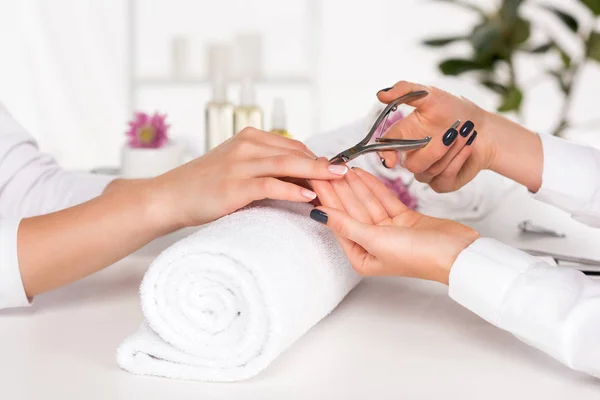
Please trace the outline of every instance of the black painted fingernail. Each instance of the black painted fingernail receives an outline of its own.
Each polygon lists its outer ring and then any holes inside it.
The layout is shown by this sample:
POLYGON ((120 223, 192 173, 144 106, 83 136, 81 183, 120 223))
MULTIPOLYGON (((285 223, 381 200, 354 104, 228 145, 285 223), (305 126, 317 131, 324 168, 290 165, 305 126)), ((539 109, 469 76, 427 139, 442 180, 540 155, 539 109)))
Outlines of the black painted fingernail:
POLYGON ((450 128, 444 135, 442 140, 444 145, 449 146, 454 142, 458 135, 458 131, 454 128, 450 128))
POLYGON ((380 159, 382 164, 386 169, 390 169, 391 168, 387 166, 386 161, 384 158, 382 158, 380 159))
POLYGON ((378 91, 377 93, 384 92, 386 92, 392 89, 393 89, 393 85, 392 87, 385 88, 378 91))
POLYGON ((460 133, 462 137, 466 137, 470 134, 474 127, 474 123, 472 121, 468 120, 463 124, 463 125, 460 130, 460 133))
POLYGON ((328 219, 328 215, 324 212, 318 209, 312 209, 310 213, 310 218, 320 223, 325 224, 327 223, 328 219))
POLYGON ((474 131, 472 135, 470 137, 466 143, 467 146, 471 145, 474 141, 477 135, 477 131, 474 131))

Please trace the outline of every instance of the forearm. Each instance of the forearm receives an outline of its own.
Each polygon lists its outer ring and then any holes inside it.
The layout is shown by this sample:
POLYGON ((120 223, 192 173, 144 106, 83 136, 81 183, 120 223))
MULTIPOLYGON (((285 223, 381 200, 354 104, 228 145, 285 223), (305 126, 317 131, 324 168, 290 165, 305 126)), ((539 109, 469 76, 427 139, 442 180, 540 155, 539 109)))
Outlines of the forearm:
POLYGON ((542 184, 543 161, 543 151, 541 141, 537 134, 499 115, 491 113, 486 113, 484 125, 482 129, 491 140, 491 160, 490 169, 525 186, 532 192, 537 192, 542 184))
POLYGON ((108 188, 102 196, 77 206, 49 214, 22 220, 18 232, 18 257, 22 280, 26 293, 30 297, 77 280, 108 266, 143 246, 152 240, 177 228, 168 224, 161 217, 161 209, 156 198, 150 181, 130 181, 123 185, 117 184, 108 188))

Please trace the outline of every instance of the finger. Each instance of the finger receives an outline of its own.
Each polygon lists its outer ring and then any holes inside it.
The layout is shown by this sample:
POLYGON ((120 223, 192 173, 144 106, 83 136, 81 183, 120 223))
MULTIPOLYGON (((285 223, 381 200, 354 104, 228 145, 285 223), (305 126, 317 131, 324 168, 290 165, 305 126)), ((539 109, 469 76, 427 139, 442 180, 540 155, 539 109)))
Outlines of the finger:
POLYGON ((459 130, 459 134, 456 139, 455 142, 444 156, 425 171, 419 174, 415 174, 415 178, 419 181, 425 183, 430 183, 432 179, 442 173, 448 166, 460 151, 463 149, 470 137, 471 132, 475 125, 470 121, 466 121, 459 130))
POLYGON ((370 190, 373 194, 381 203, 390 217, 396 216, 409 209, 396 197, 396 195, 392 192, 380 181, 372 175, 358 168, 354 168, 354 171, 370 190))
MULTIPOLYGON (((345 212, 344 204, 342 202, 330 181, 322 181, 312 180, 311 183, 315 192, 317 195, 321 206, 332 208, 345 212)), ((357 249, 352 250, 355 244, 348 239, 339 236, 334 233, 340 244, 346 253, 348 258, 350 258, 349 253, 357 249)))
POLYGON ((262 131, 254 128, 249 127, 243 129, 237 136, 243 139, 252 139, 265 144, 273 146, 287 148, 297 150, 308 154, 314 158, 318 157, 305 145, 305 144, 299 141, 271 133, 262 131))
POLYGON ((269 177, 265 178, 259 178, 253 179, 242 188, 242 192, 244 197, 245 203, 248 204, 254 201, 265 199, 282 200, 300 202, 310 202, 316 198, 316 193, 310 190, 297 185, 274 178, 269 177))
MULTIPOLYGON (((432 88, 426 86, 411 82, 405 81, 400 81, 392 86, 393 87, 383 89, 377 92, 377 96, 380 101, 386 104, 402 96, 411 92, 426 90, 428 92, 432 90, 432 88)), ((412 102, 406 103, 417 108, 424 104, 427 100, 428 96, 421 99, 412 102)))
POLYGON ((322 205, 327 207, 339 209, 344 211, 345 209, 330 181, 315 180, 311 180, 310 182, 314 192, 317 194, 319 200, 322 205))
POLYGON ((353 169, 351 169, 347 174, 345 179, 351 189, 362 204, 369 214, 372 221, 377 224, 390 217, 379 199, 374 195, 353 169))
POLYGON ((473 151, 473 145, 477 136, 477 131, 474 131, 467 141, 467 143, 450 163, 442 173, 437 176, 431 181, 430 186, 437 192, 442 193, 454 191, 463 186, 475 177, 479 170, 478 168, 474 167, 473 168, 469 167, 469 162, 474 162, 470 157, 473 151))
POLYGON ((460 121, 456 121, 451 127, 449 127, 443 135, 435 135, 429 143, 422 149, 408 152, 404 161, 404 167, 415 174, 421 174, 442 158, 451 148, 455 144, 459 134, 456 128, 460 123, 460 121))
MULTIPOLYGON (((422 139, 428 134, 424 130, 420 114, 416 111, 404 118, 396 122, 385 131, 381 137, 397 139, 422 139)), ((396 166, 400 158, 400 152, 392 151, 388 151, 379 153, 383 167, 392 168, 396 166)), ((431 142, 424 148, 414 152, 419 152, 430 151, 431 142)), ((412 152, 403 152, 401 153, 406 156, 412 152)))
POLYGON ((353 191, 348 183, 345 179, 341 180, 332 181, 331 184, 342 203, 347 214, 353 218, 361 222, 370 224, 374 223, 368 211, 361 201, 353 191))
POLYGON ((377 240, 377 235, 374 234, 375 226, 363 223, 353 218, 343 211, 326 207, 318 207, 311 211, 310 217, 318 222, 325 224, 335 235, 349 240, 359 245, 368 252, 372 246, 372 242, 377 240))
POLYGON ((314 160, 301 156, 293 155, 276 155, 269 157, 243 161, 232 167, 236 169, 239 176, 256 177, 284 177, 325 180, 338 179, 343 177, 348 172, 348 167, 344 165, 331 165, 325 158, 321 158, 314 160))

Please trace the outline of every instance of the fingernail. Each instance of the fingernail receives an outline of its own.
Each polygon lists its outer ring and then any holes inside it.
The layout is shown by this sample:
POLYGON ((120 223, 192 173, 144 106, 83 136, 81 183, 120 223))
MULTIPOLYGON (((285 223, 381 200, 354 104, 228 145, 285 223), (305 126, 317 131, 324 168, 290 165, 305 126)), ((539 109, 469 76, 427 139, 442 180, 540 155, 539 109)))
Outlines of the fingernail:
POLYGON ((477 131, 474 131, 473 133, 466 143, 467 146, 471 145, 474 141, 477 135, 477 131))
POLYGON ((310 213, 310 218, 320 223, 325 224, 327 223, 328 219, 328 215, 324 212, 318 209, 312 209, 310 213))
POLYGON ((454 142, 458 135, 458 131, 453 128, 451 128, 444 134, 443 139, 443 144, 447 146, 449 146, 454 142))
POLYGON ((344 175, 347 173, 348 169, 345 165, 329 165, 328 168, 329 171, 334 174, 339 175, 344 175))
POLYGON ((392 87, 388 87, 380 90, 376 93, 385 92, 386 92, 392 89, 393 89, 393 85, 392 87))
POLYGON ((386 161, 384 158, 382 158, 380 159, 382 164, 386 169, 390 169, 391 168, 387 166, 386 161))
POLYGON ((303 188, 301 191, 301 194, 305 197, 311 200, 313 200, 317 197, 316 193, 313 192, 307 189, 303 188))
POLYGON ((470 134, 474 127, 474 123, 471 121, 469 120, 465 122, 460 130, 460 134, 462 137, 466 137, 470 134))

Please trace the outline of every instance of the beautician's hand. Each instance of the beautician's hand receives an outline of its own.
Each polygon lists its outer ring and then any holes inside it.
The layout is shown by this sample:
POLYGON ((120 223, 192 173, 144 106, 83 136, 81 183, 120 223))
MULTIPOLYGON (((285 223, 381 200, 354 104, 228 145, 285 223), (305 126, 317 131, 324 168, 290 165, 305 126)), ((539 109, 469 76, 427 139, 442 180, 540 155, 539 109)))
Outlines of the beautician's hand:
POLYGON ((383 136, 394 138, 419 139, 430 135, 433 140, 423 149, 405 153, 386 152, 381 154, 387 167, 395 166, 399 162, 415 175, 416 180, 429 184, 436 192, 448 192, 456 190, 468 183, 483 169, 491 169, 526 186, 532 191, 537 191, 541 183, 542 151, 539 138, 536 134, 501 116, 487 112, 465 98, 455 96, 438 88, 402 81, 390 88, 382 90, 377 94, 380 101, 387 103, 409 92, 427 89, 430 95, 409 104, 415 107, 414 112, 391 126, 383 136), (454 129, 450 129, 458 119, 462 122, 454 129))
POLYGON ((387 103, 409 92, 427 89, 429 95, 408 105, 416 107, 413 113, 396 123, 385 133, 384 137, 411 139, 416 139, 431 136, 432 140, 425 148, 402 154, 387 152, 380 154, 385 161, 385 166, 393 167, 398 161, 414 174, 417 180, 430 184, 433 189, 439 192, 446 192, 456 190, 474 178, 479 171, 490 166, 493 155, 490 139, 482 129, 486 112, 468 100, 458 97, 434 87, 427 87, 402 80, 389 89, 380 91, 377 95, 380 101, 387 103), (460 125, 452 129, 457 120, 461 121, 460 125), (398 159, 405 156, 404 160, 398 159))
POLYGON ((349 168, 342 165, 330 165, 324 157, 319 159, 301 142, 247 127, 240 133, 203 156, 154 179, 152 183, 156 189, 158 206, 156 211, 161 213, 166 221, 179 227, 200 225, 236 211, 254 201, 266 198, 302 202, 309 202, 315 199, 316 194, 310 190, 291 182, 293 178, 330 180, 342 178, 349 168))
POLYGON ((414 277, 442 282, 447 284, 450 270, 459 253, 479 237, 478 233, 470 228, 456 222, 429 217, 409 209, 388 189, 376 177, 356 168, 349 171, 345 179, 331 182, 319 181, 312 181, 313 187, 323 205, 311 211, 311 218, 327 225, 338 237, 345 253, 354 268, 362 275, 392 275, 414 277))

